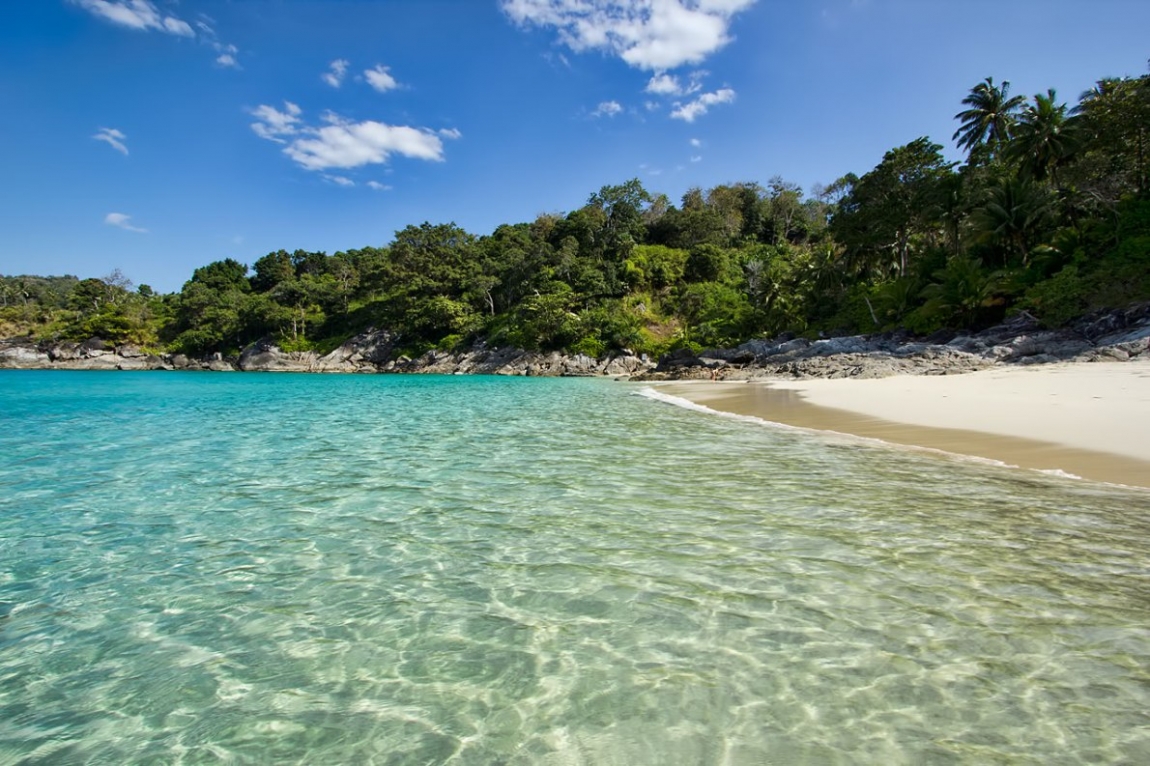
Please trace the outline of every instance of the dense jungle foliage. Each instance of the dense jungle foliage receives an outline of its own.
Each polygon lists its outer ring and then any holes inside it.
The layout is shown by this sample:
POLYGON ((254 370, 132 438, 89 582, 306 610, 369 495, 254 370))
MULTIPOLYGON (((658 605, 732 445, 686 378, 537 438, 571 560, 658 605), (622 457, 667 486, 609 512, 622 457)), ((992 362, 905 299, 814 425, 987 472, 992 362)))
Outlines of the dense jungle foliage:
POLYGON ((875 332, 898 327, 925 334, 944 327, 974 328, 996 322, 1012 311, 1026 311, 1051 327, 1093 310, 1150 298, 1150 77, 1102 79, 1071 108, 1052 90, 1029 99, 1010 95, 1009 82, 980 81, 963 100, 954 139, 967 156, 965 164, 948 163, 939 145, 924 137, 890 150, 874 169, 808 191, 776 177, 765 184, 744 182, 687 191, 677 205, 632 180, 594 192, 584 206, 565 215, 547 214, 478 236, 451 224, 407 226, 388 245, 340 252, 273 251, 247 266, 229 258, 197 268, 178 294, 161 295, 116 273, 103 278, 0 276, 0 337, 29 334, 41 339, 82 340, 92 337, 193 354, 231 353, 267 335, 288 350, 328 349, 371 326, 396 331, 408 352, 454 347, 484 339, 491 345, 576 351, 594 355, 621 349, 658 354, 677 347, 724 346, 760 335, 875 332))

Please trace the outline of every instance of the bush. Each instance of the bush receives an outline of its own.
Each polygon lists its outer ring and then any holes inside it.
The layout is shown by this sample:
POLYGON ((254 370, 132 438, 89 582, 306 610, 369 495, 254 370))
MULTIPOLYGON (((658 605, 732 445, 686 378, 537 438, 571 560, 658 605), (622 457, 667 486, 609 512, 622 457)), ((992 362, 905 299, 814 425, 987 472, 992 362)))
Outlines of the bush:
POLYGON ((607 349, 606 345, 601 341, 596 338, 588 336, 581 339, 569 348, 570 353, 581 354, 597 359, 605 356, 607 349))
POLYGON ((436 344, 436 348, 441 351, 450 352, 461 346, 464 340, 464 336, 460 334, 450 334, 440 339, 436 344))
POLYGON ((1063 326, 1084 313, 1088 304, 1088 284, 1081 276, 1077 266, 1071 265, 1064 268, 1052 277, 1033 286, 1025 294, 1018 307, 1029 311, 1036 316, 1044 327, 1050 328, 1063 326))

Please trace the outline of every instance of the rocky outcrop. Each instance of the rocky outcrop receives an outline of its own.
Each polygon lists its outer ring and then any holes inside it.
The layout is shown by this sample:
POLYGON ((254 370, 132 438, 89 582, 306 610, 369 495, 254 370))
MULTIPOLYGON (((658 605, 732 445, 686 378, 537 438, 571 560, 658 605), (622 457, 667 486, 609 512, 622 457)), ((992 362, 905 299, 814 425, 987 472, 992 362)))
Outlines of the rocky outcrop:
POLYGON ((243 350, 237 362, 238 369, 245 371, 278 372, 315 372, 320 358, 314 351, 294 352, 286 352, 274 344, 271 339, 265 338, 252 344, 243 350))
POLYGON ((415 373, 516 375, 553 377, 630 376, 654 368, 654 363, 646 357, 629 354, 617 354, 598 359, 581 354, 569 355, 558 352, 530 352, 512 348, 490 349, 481 346, 458 352, 431 351, 417 359, 401 358, 384 366, 381 371, 415 373))
POLYGON ((147 354, 137 347, 129 345, 114 347, 98 339, 91 339, 80 344, 68 343, 52 345, 38 345, 27 339, 0 340, 0 368, 17 369, 128 370, 140 370, 161 369, 168 365, 160 356, 147 354))
POLYGON ((350 339, 328 354, 319 356, 312 352, 284 352, 267 338, 245 349, 238 361, 238 368, 245 371, 271 371, 369 373, 482 374, 538 376, 628 376, 651 369, 655 364, 645 357, 619 353, 599 359, 577 354, 530 352, 513 348, 490 348, 483 344, 457 351, 432 350, 417 358, 396 355, 396 337, 387 331, 371 329, 350 339))
POLYGON ((1005 323, 977 333, 946 333, 918 340, 902 332, 812 340, 789 337, 749 341, 734 349, 712 349, 695 354, 680 352, 664 357, 652 372, 638 376, 645 380, 705 378, 742 379, 767 376, 840 378, 845 377, 872 378, 903 374, 936 375, 965 373, 1003 364, 1031 365, 1058 362, 1093 362, 1150 359, 1150 303, 1118 311, 1110 311, 1088 316, 1066 329, 1044 331, 1032 317, 1022 313, 1005 323))
POLYGON ((513 348, 492 348, 480 343, 463 350, 428 352, 415 359, 398 354, 397 339, 391 332, 372 328, 348 340, 327 354, 285 351, 268 338, 246 347, 236 360, 217 354, 198 360, 182 354, 152 355, 132 345, 112 346, 96 338, 83 343, 37 344, 27 338, 0 340, 0 368, 112 370, 185 370, 291 372, 480 374, 538 376, 609 376, 651 380, 695 378, 745 379, 765 376, 874 378, 900 374, 939 375, 964 373, 1004 364, 1030 365, 1064 361, 1109 362, 1141 359, 1150 362, 1150 303, 1121 310, 1100 312, 1084 317, 1069 328, 1044 331, 1031 316, 1022 313, 1005 323, 976 333, 941 332, 926 338, 915 338, 903 331, 812 340, 787 336, 749 341, 733 349, 712 349, 697 353, 677 351, 655 363, 646 357, 623 352, 600 358, 557 352, 531 352, 513 348))

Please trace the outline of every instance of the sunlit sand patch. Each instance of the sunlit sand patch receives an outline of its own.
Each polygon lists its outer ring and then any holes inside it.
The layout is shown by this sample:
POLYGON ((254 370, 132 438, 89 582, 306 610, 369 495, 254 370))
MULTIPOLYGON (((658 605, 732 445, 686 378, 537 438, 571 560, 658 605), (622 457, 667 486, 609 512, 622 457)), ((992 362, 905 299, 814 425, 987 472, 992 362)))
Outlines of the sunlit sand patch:
POLYGON ((990 370, 958 376, 904 376, 871 380, 774 380, 746 383, 677 382, 658 386, 654 391, 721 412, 753 417, 788 426, 857 436, 889 443, 987 459, 1006 465, 1038 470, 1052 475, 1150 488, 1150 439, 1144 438, 1144 424, 1150 421, 1150 389, 1145 380, 1150 364, 1118 363, 990 370))

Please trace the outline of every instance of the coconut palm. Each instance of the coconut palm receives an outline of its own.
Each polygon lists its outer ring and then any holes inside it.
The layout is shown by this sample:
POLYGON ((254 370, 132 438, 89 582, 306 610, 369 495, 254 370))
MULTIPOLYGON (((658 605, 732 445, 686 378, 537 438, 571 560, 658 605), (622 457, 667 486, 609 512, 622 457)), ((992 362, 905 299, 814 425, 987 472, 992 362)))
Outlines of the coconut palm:
POLYGON ((1010 138, 1019 111, 1025 102, 1022 96, 1009 97, 1010 81, 1003 81, 1001 86, 995 86, 992 76, 973 87, 962 103, 970 108, 955 115, 955 119, 960 120, 961 124, 952 137, 960 148, 967 149, 972 160, 985 153, 987 159, 993 159, 1002 144, 1010 138))
POLYGON ((921 290, 921 296, 926 299, 923 309, 925 314, 941 319, 946 324, 956 323, 960 326, 969 327, 976 325, 981 311, 992 304, 1004 281, 1004 274, 999 271, 990 272, 983 268, 976 259, 968 256, 957 256, 950 259, 945 268, 934 273, 935 281, 921 290))
POLYGON ((1032 103, 1024 108, 1006 151, 1007 155, 1018 162, 1021 174, 1037 181, 1051 180, 1058 187, 1057 169, 1068 161, 1079 148, 1077 119, 1069 116, 1066 103, 1058 104, 1055 89, 1048 89, 1047 94, 1036 94, 1032 103))
POLYGON ((976 234, 982 241, 1001 249, 1005 265, 1015 258, 1026 266, 1031 251, 1049 229, 1054 218, 1055 209, 1052 192, 1027 178, 1017 178, 1010 177, 1001 180, 989 188, 981 205, 974 210, 971 221, 976 234))

